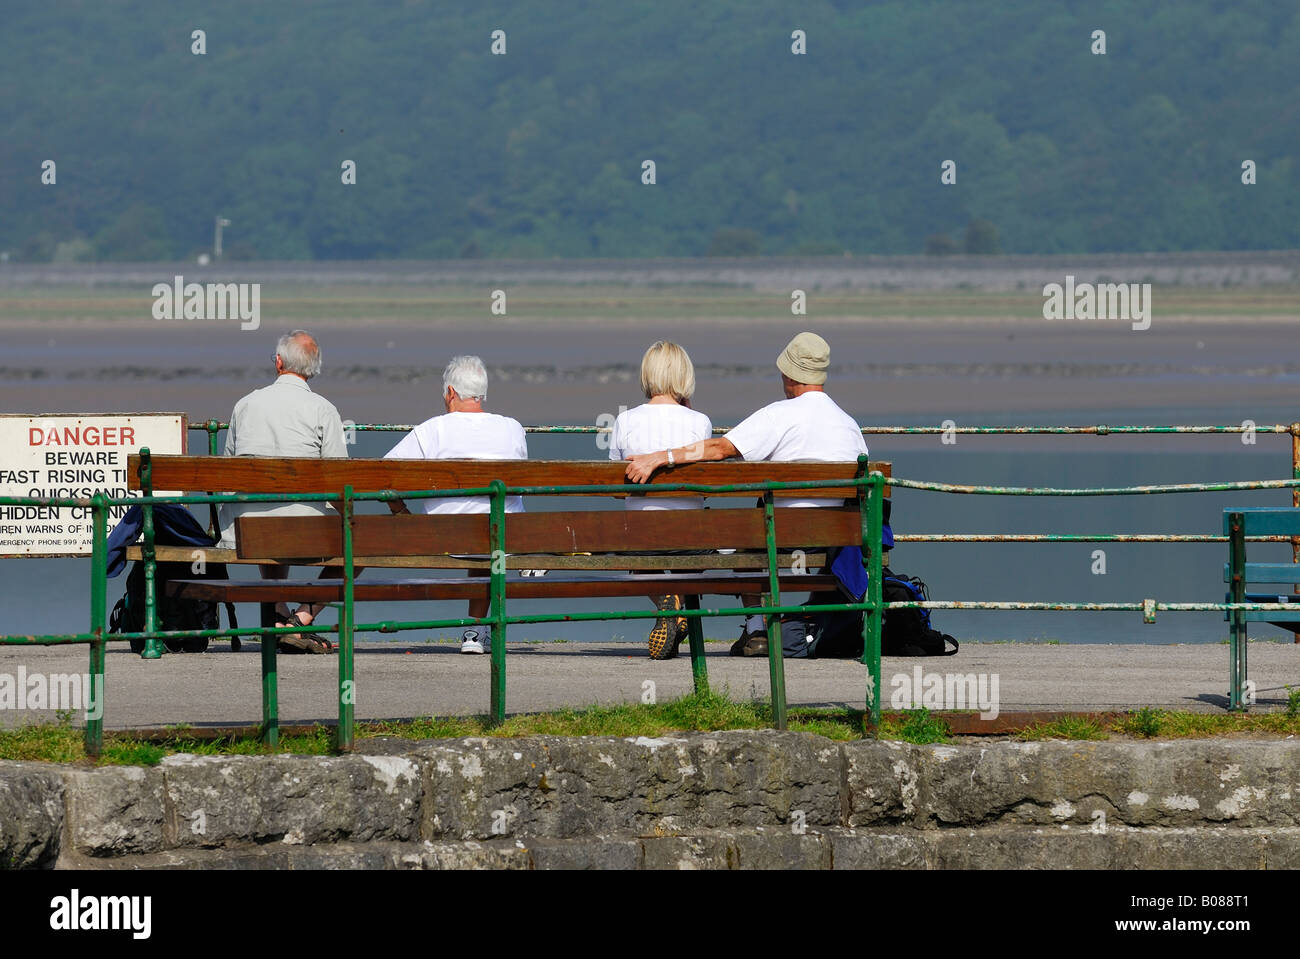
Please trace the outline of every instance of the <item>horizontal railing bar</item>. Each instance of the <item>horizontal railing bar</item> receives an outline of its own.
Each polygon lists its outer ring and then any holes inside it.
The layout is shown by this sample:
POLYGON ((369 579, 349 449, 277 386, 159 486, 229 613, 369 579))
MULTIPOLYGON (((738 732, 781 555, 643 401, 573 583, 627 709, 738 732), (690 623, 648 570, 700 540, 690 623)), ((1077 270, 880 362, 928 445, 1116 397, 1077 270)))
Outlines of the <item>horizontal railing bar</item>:
MULTIPOLYGON (((1209 425, 1029 426, 872 426, 860 427, 862 434, 885 435, 931 435, 940 434, 985 435, 1050 434, 1059 435, 1205 434, 1267 433, 1290 434, 1293 426, 1280 424, 1258 424, 1253 426, 1235 425, 1223 426, 1209 425)), ((524 425, 525 432, 543 434, 595 434, 612 432, 612 427, 565 425, 524 425)), ((414 424, 353 424, 348 428, 358 431, 393 432, 414 430, 414 424)), ((206 432, 217 432, 228 428, 228 423, 214 421, 190 422, 189 429, 206 432)), ((734 427, 716 426, 712 432, 720 435, 728 432, 734 427)))
MULTIPOLYGON (((1153 542, 1222 543, 1230 541, 1228 536, 1213 534, 966 534, 957 533, 953 534, 894 534, 895 542, 1031 542, 1153 542)), ((1292 542, 1292 537, 1281 535, 1261 535, 1245 537, 1247 542, 1292 542)))
MULTIPOLYGON (((1296 612, 1300 604, 1274 603, 1064 603, 1001 601, 918 601, 882 603, 882 609, 947 609, 1023 611, 1059 611, 1174 612, 1226 612, 1235 610, 1258 612, 1296 612)), ((313 625, 300 627, 167 631, 113 634, 102 638, 109 642, 149 639, 223 638, 264 634, 303 633, 337 633, 338 625, 320 626, 313 625)), ((688 609, 675 610, 673 615, 689 618, 703 618, 816 612, 867 611, 870 603, 843 603, 688 609)), ((588 621, 654 619, 663 616, 659 610, 630 610, 569 613, 548 613, 507 616, 505 622, 511 625, 588 621)), ((420 629, 444 629, 496 623, 494 618, 459 617, 444 619, 413 621, 384 621, 354 624, 354 631, 388 633, 420 629)), ((0 636, 0 645, 60 645, 92 642, 100 638, 92 634, 63 634, 47 636, 0 636)))
POLYGON ((1300 479, 1225 482, 1217 483, 1150 485, 1127 487, 1074 488, 973 486, 909 480, 886 476, 883 480, 886 485, 919 490, 965 494, 1043 496, 1088 496, 1143 495, 1199 492, 1215 492, 1274 489, 1292 489, 1300 487, 1300 479))
MULTIPOLYGON (((1113 496, 1300 488, 1300 479, 1096 488, 1004 487, 947 484, 883 477, 884 484, 902 488, 963 494, 1044 496, 1113 496)), ((103 498, 103 505, 109 507, 148 504, 266 503, 287 502, 329 502, 342 500, 341 493, 213 494, 103 498)), ((731 484, 667 483, 654 485, 653 490, 660 493, 689 492, 704 494, 730 492, 750 492, 830 489, 869 485, 871 476, 825 480, 780 482, 774 481, 731 484)), ((505 495, 544 495, 605 494, 645 492, 646 485, 630 483, 613 485, 535 486, 506 487, 505 495)), ((381 501, 491 495, 488 486, 458 489, 358 492, 352 495, 354 500, 381 501)), ((85 498, 0 497, 0 506, 92 506, 92 500, 85 498)))

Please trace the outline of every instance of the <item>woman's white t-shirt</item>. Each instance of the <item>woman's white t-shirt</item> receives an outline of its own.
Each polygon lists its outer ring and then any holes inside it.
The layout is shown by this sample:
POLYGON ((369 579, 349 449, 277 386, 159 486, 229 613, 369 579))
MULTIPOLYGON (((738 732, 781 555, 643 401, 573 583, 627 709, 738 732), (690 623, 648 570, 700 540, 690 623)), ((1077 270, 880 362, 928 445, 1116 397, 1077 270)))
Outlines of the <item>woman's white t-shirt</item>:
MULTIPOLYGON (((712 423, 708 416, 676 403, 647 403, 618 413, 611 433, 610 460, 624 460, 630 457, 689 445, 710 438, 712 434, 712 423)), ((704 504, 704 497, 648 497, 631 495, 625 499, 626 508, 636 510, 681 509, 701 508, 704 504)))

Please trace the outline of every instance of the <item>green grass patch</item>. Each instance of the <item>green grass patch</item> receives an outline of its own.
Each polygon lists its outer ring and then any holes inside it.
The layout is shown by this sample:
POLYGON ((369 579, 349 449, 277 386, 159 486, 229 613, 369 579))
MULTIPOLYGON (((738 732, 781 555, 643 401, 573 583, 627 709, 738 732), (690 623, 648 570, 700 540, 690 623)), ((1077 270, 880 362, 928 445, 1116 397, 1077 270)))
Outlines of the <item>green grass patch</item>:
MULTIPOLYGON (((686 731, 708 731, 770 727, 773 721, 770 703, 762 700, 734 701, 725 691, 686 696, 657 704, 625 703, 511 716, 501 726, 492 727, 486 716, 431 718, 402 723, 373 723, 358 727, 358 737, 385 736, 418 739, 482 736, 504 738, 538 735, 580 736, 652 737, 667 733, 686 731)), ((838 741, 862 737, 864 728, 862 711, 842 709, 790 709, 787 716, 789 729, 815 733, 838 741)))
POLYGON ((1142 708, 1126 717, 1117 724, 1118 730, 1127 734, 1144 738, 1153 738, 1159 734, 1165 717, 1165 711, 1147 706, 1142 708))
POLYGON ((1141 738, 1177 739, 1249 736, 1283 737, 1300 735, 1300 716, 1283 711, 1240 713, 1207 713, 1172 711, 1149 707, 1144 707, 1106 726, 1106 731, 1141 738))
POLYGON ((932 715, 927 708, 920 709, 904 711, 902 721, 894 720, 887 716, 882 718, 881 738, 900 740, 915 744, 947 743, 952 732, 947 723, 940 718, 932 715))
POLYGON ((1050 739, 1085 740, 1104 740, 1109 738, 1109 734, 1101 723, 1091 718, 1082 716, 1067 716, 1054 721, 1034 724, 1017 734, 1017 738, 1022 741, 1040 741, 1050 739))
MULTIPOLYGON (((725 689, 700 695, 690 695, 656 704, 628 703, 518 715, 494 728, 485 715, 357 723, 356 738, 393 737, 416 740, 480 737, 505 738, 543 735, 564 736, 657 737, 681 732, 772 728, 772 705, 760 697, 738 702, 725 689)), ((221 755, 334 754, 334 729, 318 725, 299 735, 283 735, 274 751, 258 741, 255 729, 224 737, 201 738, 191 726, 168 727, 165 738, 143 740, 109 732, 98 760, 86 756, 83 730, 73 726, 70 715, 54 722, 0 731, 0 759, 84 764, 153 766, 170 754, 221 755)), ((1147 706, 1108 724, 1083 716, 1069 716, 1029 727, 1015 736, 1021 741, 1064 740, 1104 740, 1113 735, 1168 739, 1250 736, 1282 737, 1300 735, 1300 690, 1291 691, 1287 711, 1242 714, 1173 712, 1147 706)), ((788 727, 842 742, 868 737, 865 712, 857 709, 801 707, 788 711, 788 727)), ((946 719, 923 708, 885 716, 879 738, 919 744, 948 743, 953 735, 946 719)))

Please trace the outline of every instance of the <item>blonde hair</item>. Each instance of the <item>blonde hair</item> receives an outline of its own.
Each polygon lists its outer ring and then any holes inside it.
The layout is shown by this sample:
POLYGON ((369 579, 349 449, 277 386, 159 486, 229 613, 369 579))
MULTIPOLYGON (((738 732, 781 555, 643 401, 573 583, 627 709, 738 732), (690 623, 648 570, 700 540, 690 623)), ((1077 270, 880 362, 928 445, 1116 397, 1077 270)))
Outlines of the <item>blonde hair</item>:
POLYGON ((670 395, 680 403, 690 399, 695 391, 695 375, 693 365, 686 351, 675 343, 660 340, 651 345, 644 354, 641 365, 641 385, 645 396, 649 399, 656 395, 670 395))

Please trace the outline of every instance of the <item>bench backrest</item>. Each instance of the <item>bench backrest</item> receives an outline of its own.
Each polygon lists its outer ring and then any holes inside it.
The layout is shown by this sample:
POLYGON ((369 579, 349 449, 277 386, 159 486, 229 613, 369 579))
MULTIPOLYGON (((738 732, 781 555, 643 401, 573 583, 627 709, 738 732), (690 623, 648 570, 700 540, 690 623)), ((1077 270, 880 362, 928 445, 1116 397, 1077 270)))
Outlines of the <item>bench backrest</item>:
MULTIPOLYGON (((151 455, 152 489, 252 493, 338 493, 348 484, 358 491, 481 488, 498 478, 511 487, 614 486, 625 484, 625 464, 613 461, 328 459, 151 455)), ((654 485, 669 483, 696 483, 720 485, 773 481, 782 482, 825 481, 855 477, 857 463, 787 463, 734 461, 687 464, 659 471, 646 486, 648 496, 679 496, 683 494, 655 492, 654 485)), ((820 490, 776 491, 777 498, 843 498, 857 495, 853 486, 820 490)), ((141 490, 139 454, 129 457, 129 488, 141 490)), ((871 462, 867 469, 891 476, 889 462, 871 462)), ((756 497, 755 491, 730 491, 710 495, 756 497)))
POLYGON ((1245 508, 1225 508, 1223 512, 1223 535, 1231 535, 1230 516, 1234 513, 1243 514, 1243 536, 1266 536, 1271 535, 1300 536, 1300 508, 1247 507, 1245 508))
MULTIPOLYGON (((1223 535, 1232 536, 1231 516, 1239 513, 1242 517, 1242 536, 1300 536, 1300 508, 1247 507, 1243 508, 1226 508, 1223 512, 1223 535)), ((1244 585, 1248 583, 1300 583, 1300 565, 1293 563, 1243 563, 1244 585)), ((1224 583, 1232 583, 1231 563, 1225 563, 1224 568, 1224 583)))

